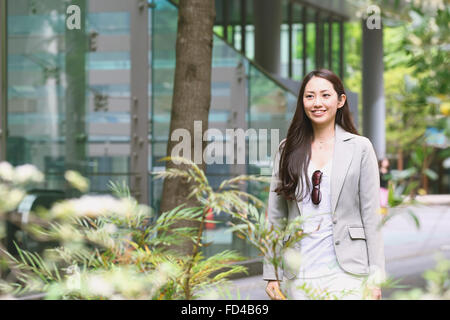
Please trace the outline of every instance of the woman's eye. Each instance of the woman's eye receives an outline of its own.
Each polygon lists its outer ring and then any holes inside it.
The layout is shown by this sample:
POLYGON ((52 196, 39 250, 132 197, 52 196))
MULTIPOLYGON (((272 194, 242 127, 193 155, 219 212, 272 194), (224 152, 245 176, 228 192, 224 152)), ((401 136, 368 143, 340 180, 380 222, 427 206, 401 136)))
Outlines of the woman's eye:
POLYGON ((312 98, 312 95, 306 95, 306 98, 312 98))
POLYGON ((329 95, 331 94, 325 94, 322 96, 327 97, 331 96, 329 95))

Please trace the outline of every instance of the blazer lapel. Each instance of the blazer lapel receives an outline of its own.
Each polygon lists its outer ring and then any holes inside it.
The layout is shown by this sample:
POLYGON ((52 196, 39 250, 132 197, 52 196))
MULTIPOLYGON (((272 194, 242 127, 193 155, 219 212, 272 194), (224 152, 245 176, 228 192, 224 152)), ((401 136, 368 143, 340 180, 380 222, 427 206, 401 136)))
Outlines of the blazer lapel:
POLYGON ((332 163, 331 186, 331 207, 333 214, 336 208, 340 193, 343 186, 344 181, 352 160, 354 148, 354 145, 350 138, 354 137, 349 133, 345 131, 342 127, 336 124, 335 129, 335 143, 333 156, 332 163))

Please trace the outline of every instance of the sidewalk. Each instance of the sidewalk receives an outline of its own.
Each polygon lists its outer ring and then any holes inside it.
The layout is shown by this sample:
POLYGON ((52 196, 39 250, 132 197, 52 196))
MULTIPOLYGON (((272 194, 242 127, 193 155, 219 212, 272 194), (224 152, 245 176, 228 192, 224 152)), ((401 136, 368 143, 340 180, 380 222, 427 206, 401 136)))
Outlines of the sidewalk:
POLYGON ((235 299, 240 300, 271 300, 268 296, 265 291, 266 283, 262 278, 262 274, 254 276, 243 278, 232 281, 232 285, 230 291, 235 299))

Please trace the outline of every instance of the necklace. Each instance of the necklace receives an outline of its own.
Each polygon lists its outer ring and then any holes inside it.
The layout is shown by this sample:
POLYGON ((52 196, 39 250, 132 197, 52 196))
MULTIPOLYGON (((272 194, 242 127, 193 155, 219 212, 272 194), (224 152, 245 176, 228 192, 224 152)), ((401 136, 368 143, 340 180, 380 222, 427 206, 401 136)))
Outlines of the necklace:
POLYGON ((325 145, 329 143, 330 141, 334 140, 335 137, 334 136, 326 140, 320 141, 321 140, 316 141, 318 142, 318 145, 315 145, 318 146, 319 149, 323 149, 325 145))

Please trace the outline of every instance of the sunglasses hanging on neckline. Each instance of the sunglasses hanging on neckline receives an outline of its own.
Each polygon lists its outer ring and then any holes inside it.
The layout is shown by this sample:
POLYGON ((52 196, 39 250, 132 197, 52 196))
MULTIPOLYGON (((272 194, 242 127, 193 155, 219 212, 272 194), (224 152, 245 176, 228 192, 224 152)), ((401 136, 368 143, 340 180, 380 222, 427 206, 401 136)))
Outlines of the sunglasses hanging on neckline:
POLYGON ((314 171, 314 172, 312 176, 312 180, 313 188, 311 195, 311 199, 313 203, 313 204, 317 205, 320 203, 321 199, 320 185, 322 176, 324 174, 319 170, 314 171))

